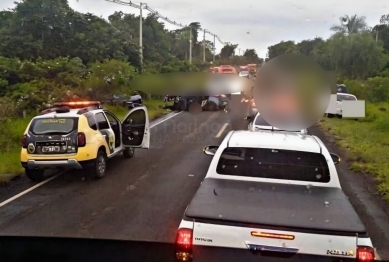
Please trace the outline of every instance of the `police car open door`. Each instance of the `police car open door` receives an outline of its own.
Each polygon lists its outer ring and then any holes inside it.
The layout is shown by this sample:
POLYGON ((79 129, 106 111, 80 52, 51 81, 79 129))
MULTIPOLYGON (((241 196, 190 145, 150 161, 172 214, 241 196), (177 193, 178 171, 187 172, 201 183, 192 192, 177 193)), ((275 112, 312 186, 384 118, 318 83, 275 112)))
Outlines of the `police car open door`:
POLYGON ((136 107, 129 111, 129 112, 124 119, 122 123, 122 140, 124 147, 128 147, 149 149, 150 143, 150 129, 148 112, 146 106, 139 106, 141 107, 136 107))

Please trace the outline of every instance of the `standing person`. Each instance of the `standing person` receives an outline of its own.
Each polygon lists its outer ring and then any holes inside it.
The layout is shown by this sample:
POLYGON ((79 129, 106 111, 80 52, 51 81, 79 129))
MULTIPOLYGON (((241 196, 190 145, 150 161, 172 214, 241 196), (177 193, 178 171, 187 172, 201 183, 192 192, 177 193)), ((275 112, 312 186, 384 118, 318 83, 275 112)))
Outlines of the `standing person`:
POLYGON ((227 102, 227 103, 224 110, 226 113, 230 111, 230 106, 231 98, 231 94, 226 94, 227 102))

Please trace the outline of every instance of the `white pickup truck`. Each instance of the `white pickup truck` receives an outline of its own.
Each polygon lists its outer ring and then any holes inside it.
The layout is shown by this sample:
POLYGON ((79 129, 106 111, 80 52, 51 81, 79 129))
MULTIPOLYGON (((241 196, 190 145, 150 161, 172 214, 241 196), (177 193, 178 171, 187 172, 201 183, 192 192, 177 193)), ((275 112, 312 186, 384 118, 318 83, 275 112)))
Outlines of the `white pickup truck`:
POLYGON ((183 261, 235 262, 240 261, 317 261, 373 261, 375 257, 375 250, 363 224, 342 190, 335 165, 341 159, 336 155, 330 153, 320 139, 314 136, 291 132, 251 131, 230 131, 219 146, 206 146, 203 151, 208 155, 214 156, 204 180, 187 208, 178 229, 176 239, 176 260, 183 261))

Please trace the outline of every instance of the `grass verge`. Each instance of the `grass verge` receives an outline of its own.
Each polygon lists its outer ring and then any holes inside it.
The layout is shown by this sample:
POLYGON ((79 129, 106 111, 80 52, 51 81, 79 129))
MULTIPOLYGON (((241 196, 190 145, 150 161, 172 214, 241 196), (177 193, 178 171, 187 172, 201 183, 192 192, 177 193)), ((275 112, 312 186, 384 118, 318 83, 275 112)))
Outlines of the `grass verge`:
POLYGON ((339 147, 347 151, 351 170, 356 171, 369 173, 375 175, 377 182, 377 191, 387 200, 389 200, 389 162, 387 161, 389 157, 389 103, 382 103, 378 104, 366 104, 366 118, 355 120, 349 119, 325 118, 320 124, 321 129, 325 132, 334 136, 339 147))
MULTIPOLYGON (((6 119, 3 123, 0 123, 0 147, 3 149, 0 153, 0 183, 8 182, 9 181, 16 176, 24 173, 20 163, 20 149, 21 139, 26 127, 31 120, 33 116, 29 116, 25 118, 6 119)), ((168 113, 169 110, 163 109, 164 104, 163 101, 157 100, 148 100, 144 102, 147 107, 150 120, 152 120, 168 113)), ((128 109, 120 106, 114 106, 106 105, 105 108, 114 113, 119 119, 123 119, 128 114, 128 109)))

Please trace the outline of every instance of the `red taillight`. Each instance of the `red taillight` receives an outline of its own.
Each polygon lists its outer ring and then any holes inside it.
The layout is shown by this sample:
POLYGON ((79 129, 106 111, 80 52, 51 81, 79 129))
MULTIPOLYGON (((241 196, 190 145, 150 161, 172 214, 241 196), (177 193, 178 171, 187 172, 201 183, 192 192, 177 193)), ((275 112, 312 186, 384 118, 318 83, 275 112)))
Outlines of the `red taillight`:
POLYGON ((86 137, 84 133, 78 133, 78 147, 84 147, 86 144, 86 137))
POLYGON ((357 248, 357 253, 356 257, 358 262, 370 262, 374 261, 375 257, 375 255, 374 248, 365 246, 360 246, 358 247, 357 248))
POLYGON ((24 135, 21 142, 23 148, 27 148, 27 135, 24 135))
POLYGON ((192 229, 182 228, 178 230, 176 238, 176 246, 183 249, 188 250, 190 250, 192 247, 192 237, 193 231, 192 229))
POLYGON ((193 230, 191 229, 185 228, 181 228, 177 231, 176 240, 176 253, 175 253, 177 261, 191 261, 192 257, 193 230))

